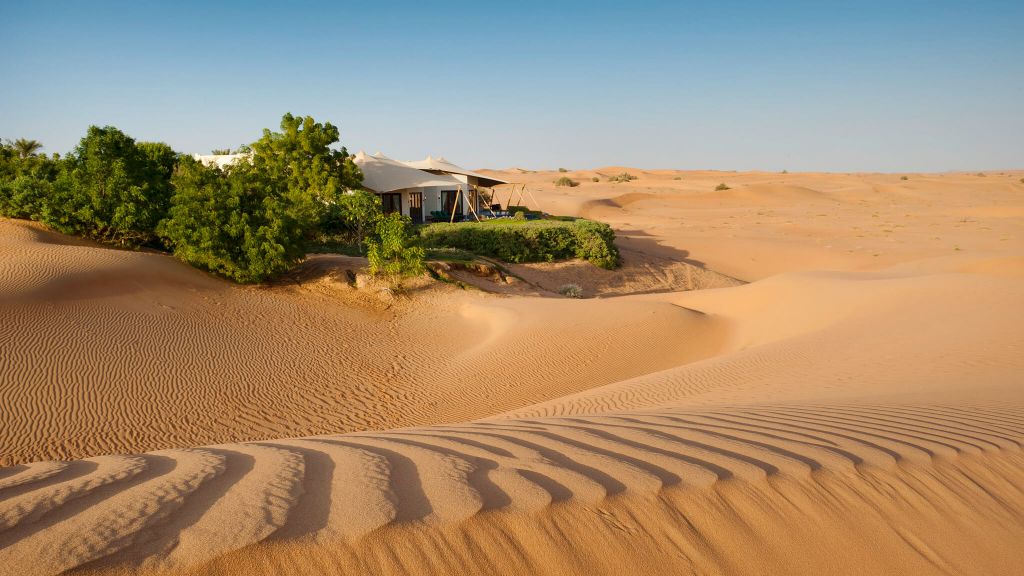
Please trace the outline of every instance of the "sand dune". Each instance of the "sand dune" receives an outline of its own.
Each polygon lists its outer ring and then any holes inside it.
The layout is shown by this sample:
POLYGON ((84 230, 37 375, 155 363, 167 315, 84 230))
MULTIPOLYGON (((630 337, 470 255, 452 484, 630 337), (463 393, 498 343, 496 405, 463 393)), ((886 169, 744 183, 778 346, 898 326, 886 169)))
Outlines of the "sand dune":
POLYGON ((320 257, 292 282, 269 288, 235 288, 159 255, 107 250, 16 223, 0 221, 0 411, 0 446, 0 572, 15 574, 99 573, 706 574, 1016 574, 1024 561, 1024 308, 1019 175, 846 175, 647 171, 611 167, 592 172, 639 174, 633 183, 590 183, 566 191, 549 185, 557 173, 514 173, 534 185, 550 210, 607 218, 619 231, 628 269, 619 273, 587 272, 570 263, 517 268, 532 283, 580 282, 594 299, 506 297, 425 284, 405 298, 382 300, 337 281, 352 259, 320 257), (724 179, 733 190, 711 190, 724 179))

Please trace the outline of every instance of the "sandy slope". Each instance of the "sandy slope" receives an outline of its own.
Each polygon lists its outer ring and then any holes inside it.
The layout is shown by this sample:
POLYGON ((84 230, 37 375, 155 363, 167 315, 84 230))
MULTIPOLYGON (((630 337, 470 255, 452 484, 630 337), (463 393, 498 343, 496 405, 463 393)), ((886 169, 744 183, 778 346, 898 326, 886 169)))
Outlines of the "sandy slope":
MULTIPOLYGON (((1024 305, 1024 189, 1018 175, 794 175, 632 171, 642 178, 629 184, 589 183, 567 191, 547 185, 557 173, 522 174, 554 209, 612 220, 643 264, 702 263, 753 284, 688 292, 658 292, 581 301, 498 297, 434 287, 417 292, 387 309, 327 280, 269 289, 234 289, 160 256, 69 245, 60 237, 12 223, 0 223, 2 457, 17 465, 0 469, 0 565, 11 574, 54 574, 63 570, 225 573, 441 573, 1016 574, 1024 561, 1024 305), (53 456, 88 459, 28 462, 53 456), (733 190, 709 190, 724 179, 733 190)), ((668 275, 642 286, 581 275, 594 293, 673 286, 668 275)), ((344 259, 327 259, 324 268, 346 266, 344 259)))

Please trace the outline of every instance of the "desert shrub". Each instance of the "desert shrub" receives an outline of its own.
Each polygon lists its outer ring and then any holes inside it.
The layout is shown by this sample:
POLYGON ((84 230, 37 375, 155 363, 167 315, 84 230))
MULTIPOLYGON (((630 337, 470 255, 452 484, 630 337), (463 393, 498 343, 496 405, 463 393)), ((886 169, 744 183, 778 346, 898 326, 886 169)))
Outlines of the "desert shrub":
POLYGON ((360 183, 361 175, 345 151, 329 148, 338 140, 339 130, 329 123, 319 124, 310 117, 295 117, 287 113, 282 119, 280 133, 265 130, 262 138, 253 144, 251 160, 222 169, 206 167, 190 158, 183 158, 173 179, 175 191, 168 217, 159 225, 159 233, 176 256, 193 265, 244 283, 258 282, 285 271, 304 257, 307 241, 318 235, 347 188, 360 183))
POLYGON ((988 175, 984 174, 986 173, 980 172, 976 174, 976 176, 981 177, 985 177, 988 175))
POLYGON ((904 175, 900 177, 901 182, 902 181, 906 181, 909 180, 908 176, 904 175))
POLYGON ((412 245, 409 229, 411 225, 411 219, 398 213, 390 213, 376 220, 375 233, 367 242, 367 254, 371 274, 387 277, 396 280, 404 276, 412 276, 420 274, 424 271, 425 248, 412 245))
POLYGON ((781 174, 788 174, 788 170, 785 169, 781 171, 781 174))
POLYGON ((327 207, 327 213, 320 228, 322 233, 337 236, 345 239, 350 243, 357 246, 363 246, 367 237, 374 228, 377 221, 382 215, 382 205, 380 197, 374 193, 363 190, 357 190, 338 196, 336 200, 327 207))
POLYGON ((419 231, 424 246, 459 248, 477 254, 495 257, 508 262, 537 262, 578 257, 604 268, 615 268, 618 264, 619 255, 614 243, 614 231, 606 224, 585 220, 566 221, 544 220, 531 221, 521 220, 493 220, 480 223, 438 223, 425 226, 419 231))
POLYGON ((731 189, 728 185, 724 183, 721 183, 715 187, 715 191, 723 191, 731 189))
POLYGON ((600 182, 600 178, 596 176, 595 176, 591 178, 592 182, 600 182))
POLYGON ((0 172, 0 213, 10 216, 39 220, 62 232, 81 235, 120 245, 134 246, 156 242, 156 225, 166 215, 172 193, 170 179, 178 155, 164 143, 139 143, 116 128, 92 126, 73 152, 60 160, 56 155, 51 159, 34 153, 40 147, 36 141, 23 141, 16 158, 10 160, 5 153, 0 172))
POLYGON ((563 176, 554 181, 555 186, 560 186, 575 187, 579 185, 579 182, 573 180, 568 177, 563 176))
POLYGON ((527 213, 523 211, 516 211, 515 213, 514 211, 513 219, 519 221, 523 221, 527 220, 527 213))
POLYGON ((1023 176, 1020 180, 1021 183, 1024 184, 1024 178, 1023 176))
POLYGON ((0 216, 40 220, 42 208, 48 204, 52 190, 53 183, 61 168, 61 162, 56 155, 52 158, 30 152, 33 148, 30 143, 39 144, 34 141, 26 141, 19 149, 12 143, 0 143, 0 216))
POLYGON ((558 172, 563 173, 569 172, 568 171, 568 170, 560 167, 559 169, 558 167, 558 172))
POLYGON ((682 180, 682 178, 681 176, 677 176, 673 178, 673 180, 680 181, 682 180))
POLYGON ((582 288, 578 284, 570 283, 562 285, 558 290, 558 293, 569 298, 576 298, 574 299, 582 298, 582 288))
POLYGON ((613 176, 608 179, 609 182, 627 182, 638 179, 637 177, 625 172, 620 173, 620 174, 613 176))

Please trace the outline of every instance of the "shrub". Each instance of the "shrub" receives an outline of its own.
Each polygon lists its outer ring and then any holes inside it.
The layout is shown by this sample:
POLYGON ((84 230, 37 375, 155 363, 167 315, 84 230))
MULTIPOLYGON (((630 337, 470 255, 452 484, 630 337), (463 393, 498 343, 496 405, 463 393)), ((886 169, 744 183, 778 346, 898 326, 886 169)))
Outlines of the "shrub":
POLYGON ((610 177, 608 180, 610 182, 627 182, 638 179, 637 177, 630 174, 626 172, 623 172, 618 175, 610 177))
POLYGON ((582 288, 578 284, 570 283, 561 286, 558 290, 558 293, 566 297, 571 298, 577 299, 582 298, 582 288))
POLYGON ((600 267, 611 269, 618 265, 619 254, 614 244, 614 231, 606 224, 585 220, 566 221, 544 220, 533 221, 517 220, 493 220, 480 223, 438 223, 425 226, 419 231, 424 246, 458 248, 482 255, 492 256, 508 262, 537 262, 576 257, 587 260, 600 267))
POLYGON ((1021 183, 1024 184, 1024 178, 1023 176, 1020 180, 1021 183))
POLYGON ((595 176, 591 178, 592 182, 599 182, 600 180, 600 178, 596 176, 595 176))
POLYGON ((682 178, 681 176, 677 176, 673 178, 673 180, 680 181, 682 180, 682 178))
POLYGON ((980 172, 976 174, 976 176, 981 177, 985 177, 988 175, 984 174, 986 173, 980 172))
POLYGON ((340 236, 347 239, 349 243, 362 247, 368 235, 374 228, 377 221, 382 215, 382 205, 380 197, 374 193, 363 190, 357 190, 349 193, 341 194, 333 203, 328 206, 326 216, 320 228, 321 232, 340 236))
POLYGON ((904 175, 900 177, 901 182, 902 181, 906 181, 909 180, 908 176, 904 175))
POLYGON ((412 219, 394 212, 377 219, 374 236, 367 241, 367 253, 371 274, 387 277, 395 281, 404 276, 412 276, 420 274, 424 271, 425 248, 411 245, 409 231, 412 219))
POLYGON ((527 220, 527 219, 526 215, 527 213, 523 211, 515 211, 514 214, 513 218, 518 221, 523 221, 527 220))
POLYGON ((159 232, 176 256, 192 264, 240 282, 258 282, 285 271, 304 257, 308 240, 317 235, 347 186, 358 185, 359 173, 344 149, 334 150, 329 147, 338 140, 338 129, 329 123, 319 124, 309 117, 295 117, 288 113, 282 118, 280 134, 265 130, 262 138, 253 144, 251 161, 235 164, 223 170, 206 167, 190 158, 183 158, 173 180, 176 189, 168 217, 160 224, 159 232))
POLYGON ((558 167, 558 172, 563 173, 569 172, 568 171, 568 170, 560 167, 559 169, 558 167))
POLYGON ((555 186, 563 186, 574 187, 579 185, 579 182, 573 180, 568 177, 563 176, 558 179, 554 181, 555 186))
POLYGON ((731 189, 728 185, 724 183, 721 183, 715 187, 715 191, 723 191, 731 189))

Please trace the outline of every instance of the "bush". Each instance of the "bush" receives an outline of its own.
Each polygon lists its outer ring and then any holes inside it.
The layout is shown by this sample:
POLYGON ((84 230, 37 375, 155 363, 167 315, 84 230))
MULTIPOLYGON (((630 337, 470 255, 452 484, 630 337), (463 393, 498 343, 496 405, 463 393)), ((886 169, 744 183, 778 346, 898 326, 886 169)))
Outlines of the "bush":
POLYGON ((575 187, 579 185, 579 182, 573 180, 564 176, 554 181, 555 186, 562 186, 575 187))
POLYGON ((600 182, 600 178, 596 176, 592 177, 592 182, 600 182))
POLYGON ((543 262, 576 257, 587 260, 602 268, 612 269, 618 265, 619 255, 614 243, 614 231, 606 224, 585 220, 576 220, 571 222, 548 220, 529 221, 507 220, 492 220, 479 223, 438 223, 425 226, 419 232, 424 246, 458 248, 482 255, 492 256, 508 262, 543 262))
POLYGON ((723 191, 731 189, 728 185, 724 183, 721 183, 715 187, 715 191, 723 191))
POLYGON ((901 182, 902 181, 906 181, 909 180, 908 176, 904 175, 900 177, 901 182))
POLYGON ((424 271, 424 261, 425 253, 424 248, 410 245, 409 227, 411 226, 411 218, 394 212, 377 219, 374 236, 367 241, 367 254, 370 266, 370 273, 396 280, 404 276, 412 276, 420 274, 424 271))
POLYGON ((563 173, 569 172, 568 171, 568 170, 560 167, 559 169, 558 167, 558 172, 563 173))
POLYGON ((38 220, 64 233, 77 234, 124 246, 135 246, 156 242, 156 225, 166 215, 172 193, 170 178, 177 160, 177 154, 164 143, 139 143, 116 128, 91 126, 74 151, 61 160, 34 154, 35 148, 25 147, 35 141, 25 141, 17 158, 9 158, 5 152, 0 173, 0 214, 38 220))
POLYGON ((627 182, 638 179, 637 177, 625 172, 618 175, 608 178, 609 182, 627 182))
POLYGON ((563 285, 558 289, 558 293, 566 297, 575 299, 582 298, 582 289, 579 285, 572 283, 563 285))
POLYGON ((358 185, 359 173, 344 149, 338 151, 329 147, 338 140, 338 129, 329 123, 319 124, 309 117, 294 117, 287 113, 281 120, 281 134, 265 130, 262 138, 253 144, 251 161, 238 163, 223 170, 204 166, 190 158, 183 158, 173 181, 176 188, 168 218, 161 222, 159 232, 176 256, 194 265, 243 283, 258 282, 284 272, 303 258, 308 241, 319 234, 331 212, 331 207, 338 204, 346 186, 358 185))
POLYGON ((321 232, 346 238, 349 243, 359 246, 364 246, 367 237, 374 228, 378 219, 382 216, 382 205, 380 197, 374 193, 362 190, 359 190, 340 195, 327 209, 327 214, 321 227, 321 232))

